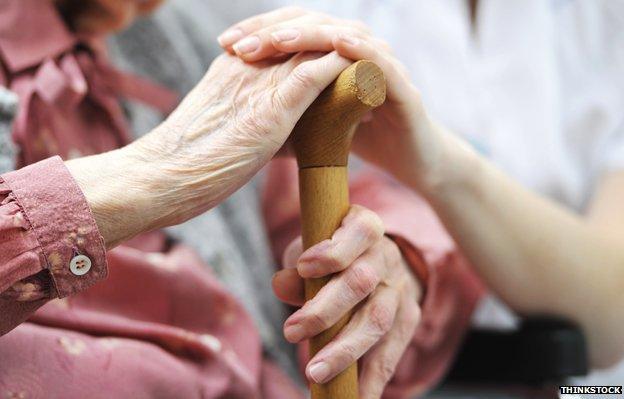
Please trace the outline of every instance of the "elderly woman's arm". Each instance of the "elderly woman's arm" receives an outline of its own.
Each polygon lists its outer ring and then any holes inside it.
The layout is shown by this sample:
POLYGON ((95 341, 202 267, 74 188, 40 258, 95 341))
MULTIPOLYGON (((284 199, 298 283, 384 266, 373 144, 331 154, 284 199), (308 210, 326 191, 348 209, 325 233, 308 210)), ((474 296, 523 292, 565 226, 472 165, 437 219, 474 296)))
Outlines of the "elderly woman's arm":
POLYGON ((233 56, 223 55, 215 60, 207 73, 165 122, 137 141, 119 150, 67 162, 67 166, 85 194, 108 248, 145 231, 180 223, 212 208, 244 184, 270 160, 283 145, 298 119, 323 88, 328 85, 350 62, 336 54, 321 55, 300 54, 282 64, 269 62, 250 65, 233 56))
POLYGON ((565 316, 579 323, 588 337, 591 362, 597 366, 609 366, 624 356, 624 312, 620 311, 624 303, 624 222, 621 217, 624 192, 623 172, 607 175, 597 190, 589 215, 577 214, 523 187, 474 151, 465 143, 430 119, 403 67, 388 50, 387 44, 371 36, 369 32, 354 22, 338 20, 326 15, 288 8, 248 19, 236 25, 219 38, 223 47, 249 61, 259 60, 278 52, 319 51, 335 51, 348 58, 373 60, 383 68, 388 82, 387 102, 374 112, 370 122, 359 127, 354 147, 364 158, 386 169, 408 186, 424 194, 467 256, 493 290, 516 310, 524 314, 552 314, 565 316))
POLYGON ((213 207, 246 182, 280 149, 300 116, 321 91, 348 65, 349 61, 337 55, 306 54, 292 58, 286 62, 248 65, 233 56, 223 55, 214 62, 206 75, 164 123, 138 141, 118 150, 65 162, 57 157, 0 176, 0 335, 9 331, 49 299, 67 296, 85 289, 106 276, 105 248, 111 248, 119 243, 145 231, 182 222, 213 207))

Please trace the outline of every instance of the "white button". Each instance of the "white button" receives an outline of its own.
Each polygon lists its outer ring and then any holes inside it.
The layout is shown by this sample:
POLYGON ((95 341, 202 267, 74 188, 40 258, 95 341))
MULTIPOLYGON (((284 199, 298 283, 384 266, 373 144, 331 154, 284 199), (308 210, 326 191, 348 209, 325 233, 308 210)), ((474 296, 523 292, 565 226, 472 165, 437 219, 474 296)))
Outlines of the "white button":
POLYGON ((84 255, 77 255, 71 260, 70 265, 70 269, 73 274, 79 276, 86 274, 90 270, 92 263, 88 257, 84 255))

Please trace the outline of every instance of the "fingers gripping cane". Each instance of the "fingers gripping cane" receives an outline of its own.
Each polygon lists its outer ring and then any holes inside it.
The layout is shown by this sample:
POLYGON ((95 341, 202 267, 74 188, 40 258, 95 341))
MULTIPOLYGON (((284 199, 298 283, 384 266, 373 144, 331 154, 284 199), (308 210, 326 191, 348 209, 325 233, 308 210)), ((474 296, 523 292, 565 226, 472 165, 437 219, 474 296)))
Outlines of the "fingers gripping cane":
MULTIPOLYGON (((330 239, 349 209, 347 170, 348 155, 355 127, 363 115, 368 111, 384 103, 386 90, 384 77, 380 67, 369 61, 358 61, 343 71, 331 85, 326 88, 302 116, 293 131, 292 141, 299 168, 299 182, 301 209, 303 245, 306 249, 326 239, 330 239)), ((357 363, 354 363, 326 384, 311 384, 312 399, 358 399, 357 363)), ((333 339, 349 320, 350 314, 343 317, 339 322, 310 340, 310 351, 311 357, 333 339)), ((306 301, 312 298, 329 281, 330 277, 306 279, 305 284, 306 301)))

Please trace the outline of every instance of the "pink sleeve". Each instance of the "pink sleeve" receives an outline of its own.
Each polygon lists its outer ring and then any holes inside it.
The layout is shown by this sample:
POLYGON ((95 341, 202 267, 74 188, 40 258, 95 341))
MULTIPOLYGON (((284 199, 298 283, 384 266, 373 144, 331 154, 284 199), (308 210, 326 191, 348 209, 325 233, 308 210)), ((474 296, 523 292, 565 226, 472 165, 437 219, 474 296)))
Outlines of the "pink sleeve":
POLYGON ((0 176, 0 335, 4 334, 26 319, 39 307, 52 298, 65 297, 83 290, 107 276, 107 269, 104 243, 83 194, 59 157, 54 157, 0 176), (70 267, 72 260, 80 255, 86 256, 89 261, 70 267))
MULTIPOLYGON (((405 353, 391 382, 384 393, 384 398, 403 398, 421 394, 438 383, 451 363, 463 336, 469 326, 471 316, 477 302, 483 292, 481 284, 432 210, 421 197, 380 173, 368 170, 362 172, 350 184, 351 203, 363 205, 376 212, 383 220, 388 233, 400 247, 408 262, 415 268, 418 263, 426 265, 429 275, 426 296, 422 305, 422 319, 410 346, 405 353)), ((296 168, 294 162, 287 160, 273 161, 268 171, 266 185, 263 194, 264 212, 275 255, 279 259, 286 245, 299 234, 299 215, 296 168)))

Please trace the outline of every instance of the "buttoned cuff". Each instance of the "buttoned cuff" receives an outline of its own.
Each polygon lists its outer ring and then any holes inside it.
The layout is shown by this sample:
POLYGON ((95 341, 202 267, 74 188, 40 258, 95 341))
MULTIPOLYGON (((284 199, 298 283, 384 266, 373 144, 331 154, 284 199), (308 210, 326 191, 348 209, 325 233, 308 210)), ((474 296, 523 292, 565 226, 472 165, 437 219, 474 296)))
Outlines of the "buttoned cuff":
POLYGON ((37 239, 45 260, 45 268, 49 271, 57 297, 65 297, 86 289, 107 276, 107 267, 104 241, 98 229, 85 197, 60 157, 53 157, 3 175, 3 179, 12 191, 24 215, 28 220, 37 239))

